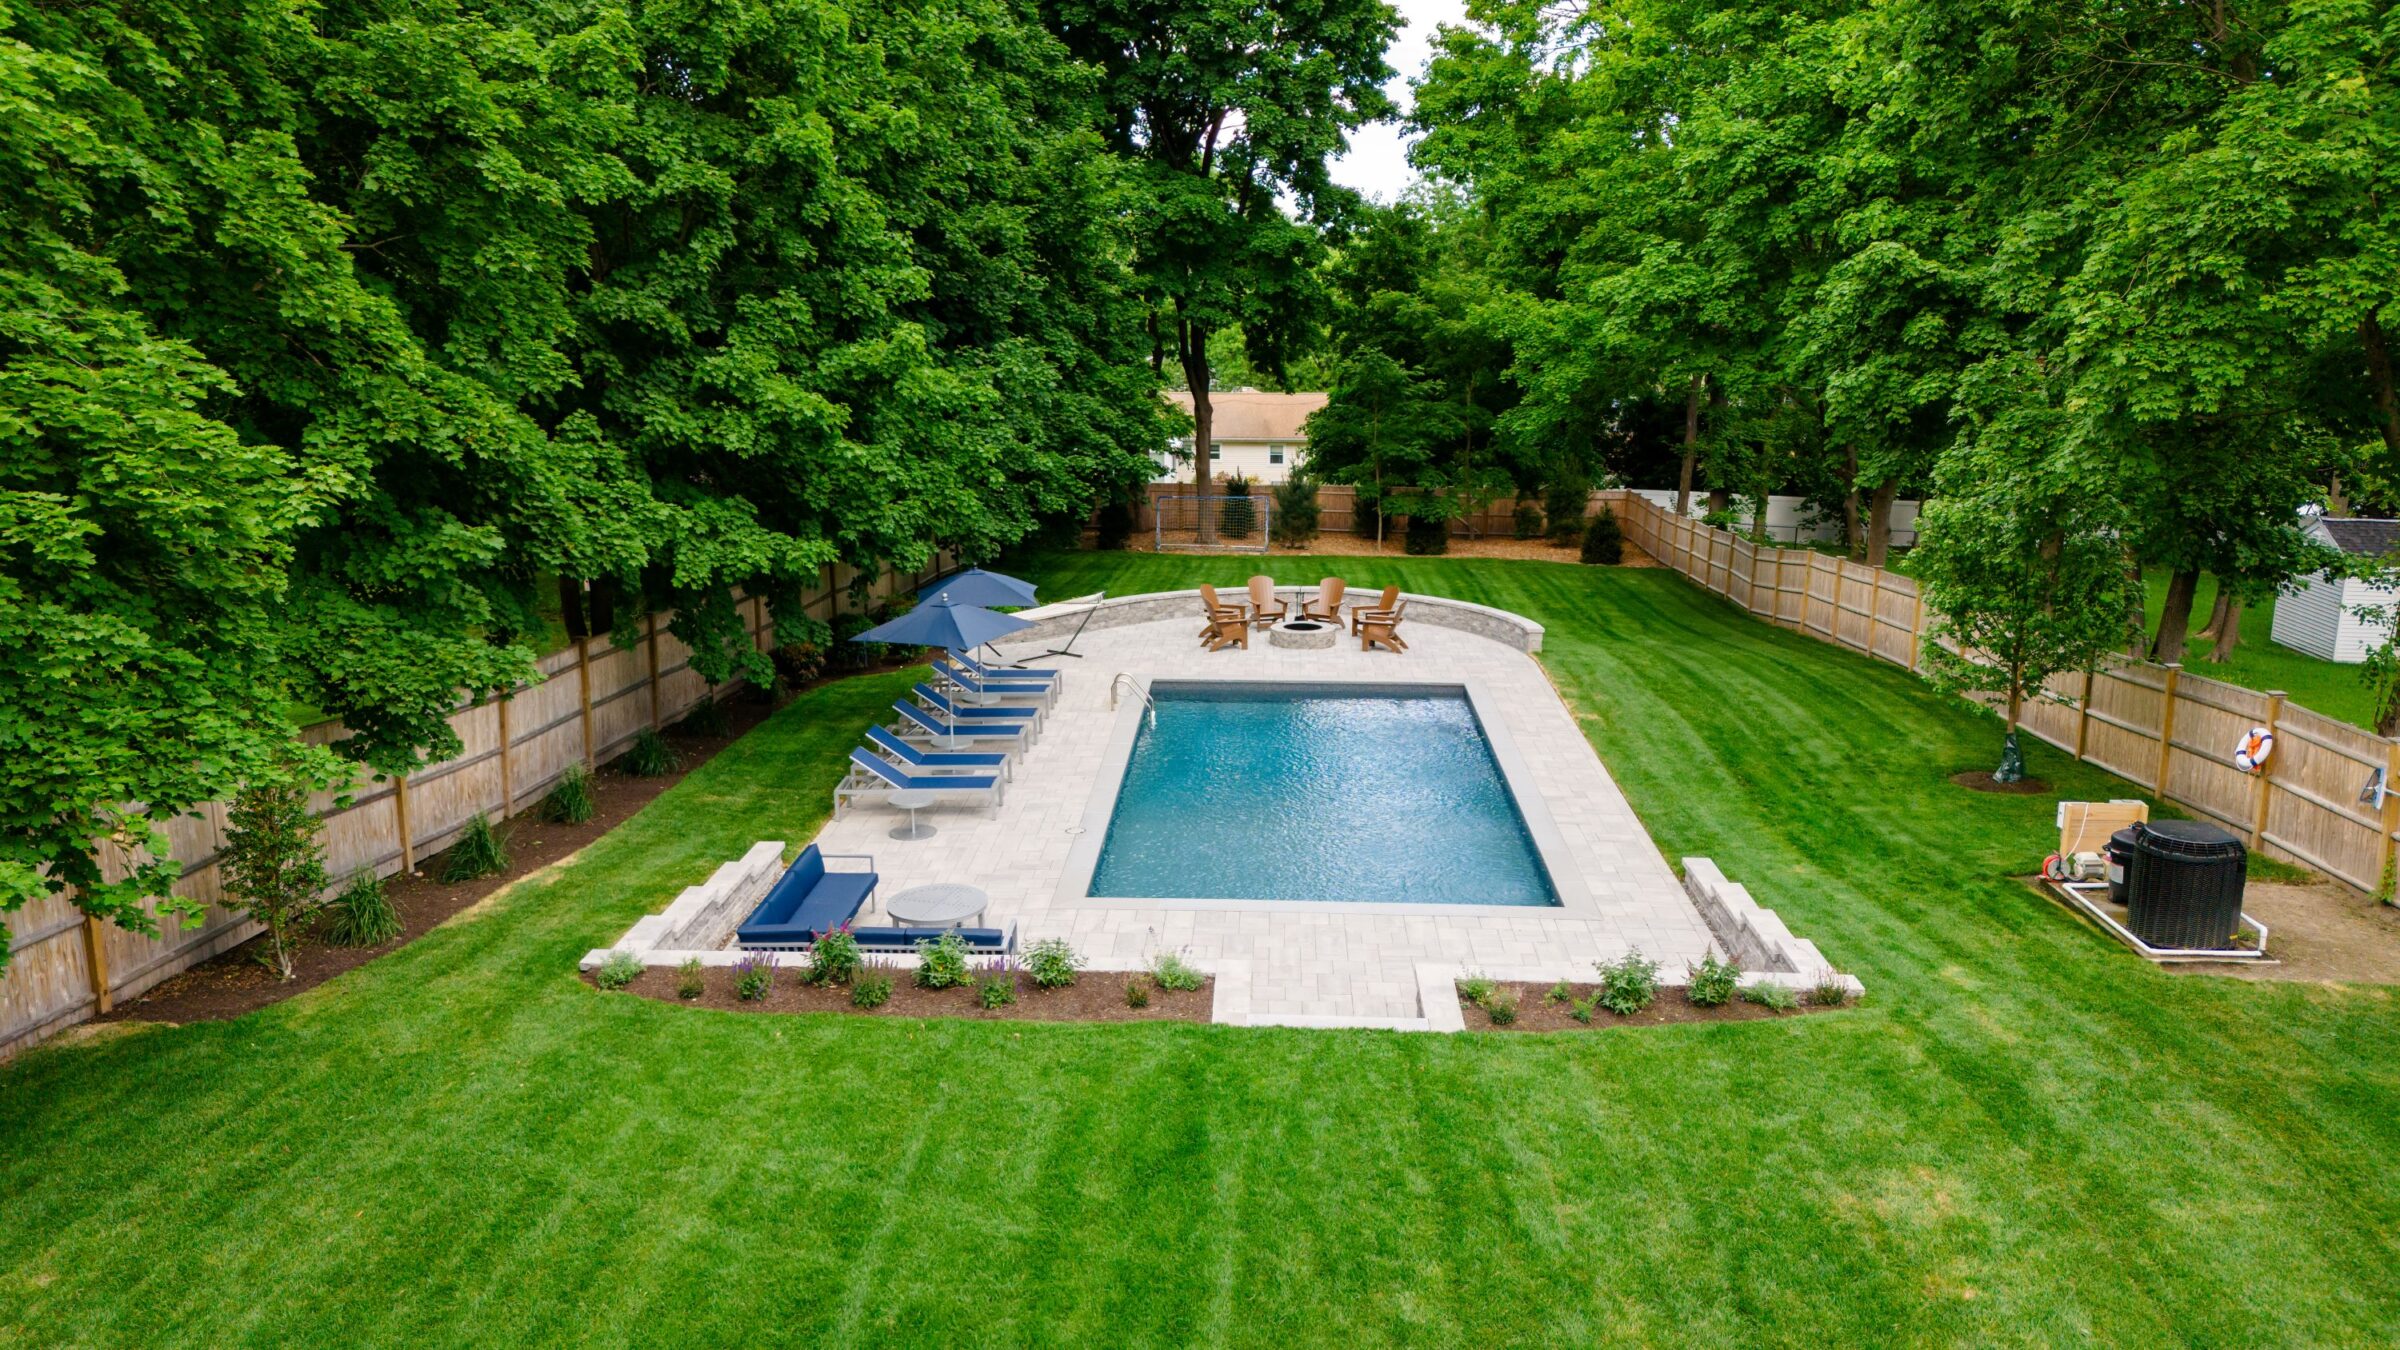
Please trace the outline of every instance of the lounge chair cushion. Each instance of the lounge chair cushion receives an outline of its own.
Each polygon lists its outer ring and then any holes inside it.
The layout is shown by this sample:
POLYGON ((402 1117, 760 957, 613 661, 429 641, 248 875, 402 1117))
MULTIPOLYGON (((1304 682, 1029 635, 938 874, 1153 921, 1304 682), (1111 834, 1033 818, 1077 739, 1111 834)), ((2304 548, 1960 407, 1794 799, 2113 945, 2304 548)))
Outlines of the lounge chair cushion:
POLYGON ((737 942, 743 945, 780 944, 802 941, 852 918, 871 895, 879 878, 874 872, 829 872, 816 845, 809 845, 737 930, 737 942))
MULTIPOLYGON (((947 930, 931 927, 894 927, 869 926, 855 928, 851 931, 861 947, 870 950, 914 952, 918 941, 936 941, 947 930)), ((1005 951, 1007 936, 1004 930, 991 928, 963 928, 956 930, 971 950, 1005 951)))

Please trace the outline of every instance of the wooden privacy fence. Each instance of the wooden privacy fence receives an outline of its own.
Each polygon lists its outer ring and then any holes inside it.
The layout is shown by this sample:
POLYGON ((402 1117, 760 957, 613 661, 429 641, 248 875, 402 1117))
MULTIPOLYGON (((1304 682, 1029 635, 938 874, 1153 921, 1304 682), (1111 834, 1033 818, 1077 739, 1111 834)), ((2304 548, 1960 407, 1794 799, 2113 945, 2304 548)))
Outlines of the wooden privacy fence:
MULTIPOLYGON (((712 687, 690 665, 688 648, 665 629, 672 614, 644 615, 629 649, 605 637, 582 640, 537 662, 542 680, 503 696, 460 706, 448 719, 464 745, 461 754, 390 781, 360 777, 338 809, 333 791, 316 798, 329 873, 341 880, 370 869, 382 876, 404 871, 450 844, 476 814, 509 816, 538 804, 569 765, 604 763, 644 731, 673 722, 705 700, 731 693, 741 682, 712 687)), ((65 895, 39 898, 11 917, 11 967, 0 979, 0 1057, 4 1057, 249 939, 260 927, 225 905, 217 858, 224 841, 226 803, 213 801, 167 825, 170 853, 182 866, 174 892, 208 905, 200 926, 181 930, 169 919, 152 938, 86 916, 65 895)), ((829 621, 857 572, 838 567, 803 597, 809 616, 829 621)), ((774 645, 773 623, 762 600, 742 599, 738 607, 755 647, 774 645)), ((913 588, 936 573, 899 574, 886 567, 868 587, 872 600, 913 588)), ((307 727, 304 739, 323 744, 343 736, 339 722, 307 727)), ((103 874, 118 878, 128 871, 122 852, 102 847, 103 874)))
MULTIPOLYGON (((2400 782, 2400 743, 2289 703, 2280 691, 2263 692, 2191 675, 2178 666, 2112 658, 2097 671, 2058 676, 2020 710, 2024 731, 2240 835, 2268 855, 2322 872, 2371 895, 2389 895, 2395 838, 2400 836, 2400 793, 2366 804, 2360 796, 2379 771, 2387 783, 2400 782), (2233 748, 2252 725, 2271 729, 2277 744, 2262 774, 2247 774, 2233 766, 2233 748)), ((1613 495, 1629 538, 1657 560, 1756 616, 1914 671, 1929 618, 1913 578, 1839 557, 1761 544, 1674 514, 1632 494, 1613 495)))
MULTIPOLYGON (((1356 517, 1356 488, 1341 484, 1320 484, 1317 491, 1320 534, 1352 534, 1356 517)), ((1514 498, 1504 498, 1451 522, 1454 536, 1477 534, 1509 536, 1513 530, 1514 498)), ((1138 538, 1152 535, 1157 521, 1157 503, 1164 497, 1188 497, 1195 491, 1189 482, 1149 484, 1136 516, 1135 531, 1138 538)), ((1387 537, 1398 538, 1405 524, 1396 518, 1387 523, 1387 537)), ((1270 496, 1274 485, 1260 484, 1253 487, 1257 495, 1270 496)), ((1615 494, 1595 494, 1595 501, 1615 494)), ((1096 528, 1097 513, 1087 524, 1096 528)))

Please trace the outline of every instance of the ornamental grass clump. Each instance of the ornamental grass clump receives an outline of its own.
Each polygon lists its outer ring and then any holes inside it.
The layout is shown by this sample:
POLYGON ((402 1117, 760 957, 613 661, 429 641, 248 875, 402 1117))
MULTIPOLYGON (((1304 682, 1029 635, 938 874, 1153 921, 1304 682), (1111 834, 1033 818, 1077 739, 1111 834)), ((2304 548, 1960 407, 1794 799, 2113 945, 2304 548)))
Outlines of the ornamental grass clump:
POLYGON ((1205 977, 1176 953, 1162 953, 1153 960, 1151 971, 1152 978, 1161 990, 1183 992, 1196 991, 1202 987, 1205 977))
POLYGON ((1762 981, 1743 988, 1740 995, 1744 1000, 1777 1012, 1791 1011, 1799 1007, 1799 998, 1792 990, 1778 983, 1762 981))
POLYGON ((553 823, 578 824, 591 820, 597 813, 590 772, 581 762, 570 764, 540 805, 542 818, 553 823))
POLYGON ((1032 944, 1025 954, 1025 968, 1037 987, 1045 990, 1065 988, 1073 985, 1083 960, 1064 938, 1048 938, 1032 944))
POLYGON ((641 974, 644 964, 630 953, 620 951, 611 953, 594 973, 595 985, 604 990, 622 990, 641 974))
POLYGON ((509 857, 504 843, 485 814, 479 813, 471 818, 458 840, 448 852, 440 879, 447 884, 456 884, 503 872, 509 867, 509 857))
POLYGON ((337 897, 326 906, 322 932, 327 941, 337 946, 362 947, 381 945, 401 936, 402 923, 389 897, 381 877, 370 870, 355 874, 337 897))
POLYGON ((722 737, 727 732, 727 722, 723 707, 712 689, 678 724, 678 730, 687 735, 706 737, 722 737))
POLYGON ((1597 1002, 1620 1016, 1630 1016, 1647 1008, 1655 998, 1659 963, 1643 956, 1638 949, 1632 949, 1615 961, 1595 963, 1602 979, 1597 1002))
POLYGON ((748 953, 733 966, 735 991, 740 1000, 748 1002, 763 1001, 772 990, 777 963, 774 953, 748 953))
POLYGON ((1492 1026, 1512 1026, 1518 1019, 1519 997, 1514 991, 1496 990, 1480 1004, 1492 1026))
POLYGON ((1147 1008, 1151 1001, 1149 988, 1139 978, 1127 979, 1124 992, 1125 1002, 1128 1008, 1135 1009, 1147 1008))
POLYGON ((1688 967, 1689 977, 1686 995, 1689 1002, 1699 1007, 1719 1007, 1728 1004, 1737 993, 1740 973, 1739 963, 1719 960, 1714 952, 1710 952, 1699 965, 1688 967))
POLYGON ((871 1009, 883 1006, 891 999, 895 984, 890 968, 883 962, 867 962, 851 983, 851 1004, 859 1009, 871 1009))
POLYGON ((705 991, 704 968, 699 958, 695 957, 682 962, 677 971, 677 996, 684 1001, 695 1001, 702 997, 705 991))
POLYGON ((916 944, 920 962, 914 977, 918 987, 937 990, 963 986, 971 980, 968 948, 960 935, 953 931, 943 933, 935 940, 921 940, 916 944))
POLYGON ((633 744, 620 761, 626 773, 641 777, 663 776, 673 772, 680 767, 680 758, 656 730, 645 728, 637 736, 633 744))
POLYGON ((1816 983, 1809 988, 1803 996, 1803 1001, 1812 1007, 1829 1008, 1844 1006, 1850 999, 1851 993, 1846 981, 1838 971, 1828 968, 1822 972, 1816 983))

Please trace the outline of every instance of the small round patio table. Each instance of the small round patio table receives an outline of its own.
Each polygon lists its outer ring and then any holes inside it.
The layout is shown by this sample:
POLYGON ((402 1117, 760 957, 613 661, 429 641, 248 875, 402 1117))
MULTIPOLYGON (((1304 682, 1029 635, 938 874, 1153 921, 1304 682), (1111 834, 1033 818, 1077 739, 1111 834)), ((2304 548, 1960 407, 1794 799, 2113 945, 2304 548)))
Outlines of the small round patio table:
POLYGON ((899 789, 888 794, 887 801, 893 807, 906 810, 911 814, 908 825, 893 828, 888 836, 897 840, 920 840, 931 837, 938 832, 933 826, 920 824, 917 819, 917 810, 937 804, 936 793, 927 789, 899 789))
POLYGON ((988 896, 982 889, 970 885, 951 883, 935 883, 908 888, 891 896, 885 906, 887 913, 895 922, 910 926, 953 928, 980 917, 988 905, 988 896))

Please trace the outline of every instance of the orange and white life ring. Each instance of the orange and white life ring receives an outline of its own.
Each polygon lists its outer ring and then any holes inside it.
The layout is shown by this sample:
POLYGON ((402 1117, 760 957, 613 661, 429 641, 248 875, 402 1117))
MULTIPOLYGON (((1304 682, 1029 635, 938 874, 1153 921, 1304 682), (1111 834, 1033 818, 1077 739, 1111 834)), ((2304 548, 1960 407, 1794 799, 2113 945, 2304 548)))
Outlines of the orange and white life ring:
POLYGON ((2241 739, 2234 754, 2234 766, 2244 773, 2253 774, 2260 772, 2273 752, 2275 737, 2266 727, 2254 726, 2241 739))

